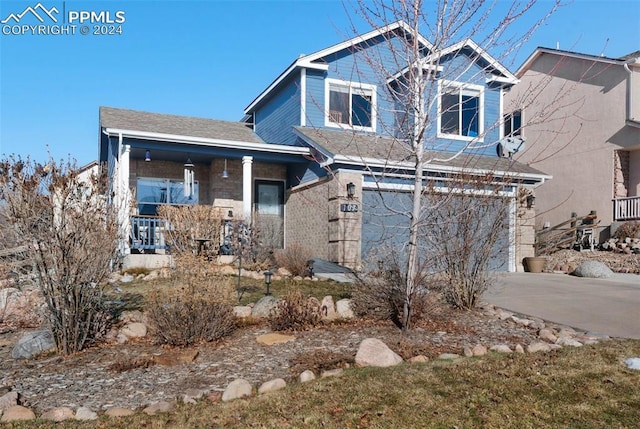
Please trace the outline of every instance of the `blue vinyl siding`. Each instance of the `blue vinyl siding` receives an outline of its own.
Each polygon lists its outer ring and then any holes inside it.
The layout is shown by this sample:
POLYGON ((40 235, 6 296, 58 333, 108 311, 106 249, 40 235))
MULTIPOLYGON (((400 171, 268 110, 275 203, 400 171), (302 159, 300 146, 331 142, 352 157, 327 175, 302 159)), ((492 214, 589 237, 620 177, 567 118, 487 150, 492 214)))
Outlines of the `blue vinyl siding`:
POLYGON ((325 88, 325 80, 327 73, 322 71, 307 69, 306 74, 306 125, 315 128, 324 127, 324 110, 325 96, 324 92, 325 88))
POLYGON ((300 77, 299 73, 287 82, 282 84, 278 91, 267 101, 261 105, 259 109, 255 112, 255 131, 265 142, 269 143, 289 145, 295 145, 296 138, 292 132, 292 126, 299 126, 301 122, 300 113, 300 77))

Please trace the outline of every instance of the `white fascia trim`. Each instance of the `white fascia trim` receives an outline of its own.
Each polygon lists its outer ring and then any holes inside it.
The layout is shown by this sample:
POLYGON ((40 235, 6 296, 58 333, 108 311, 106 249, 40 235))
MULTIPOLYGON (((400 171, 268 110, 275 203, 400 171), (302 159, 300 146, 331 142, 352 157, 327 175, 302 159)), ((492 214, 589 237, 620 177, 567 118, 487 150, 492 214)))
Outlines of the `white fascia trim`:
MULTIPOLYGON (((401 20, 356 37, 308 55, 302 57, 297 60, 287 69, 244 110, 244 113, 248 113, 263 99, 281 82, 298 67, 308 68, 326 71, 328 68, 328 64, 320 64, 314 62, 323 57, 364 42, 372 38, 395 30, 401 28, 408 33, 413 32, 408 24, 401 20)), ((424 46, 431 49, 432 45, 428 40, 421 35, 418 35, 418 41, 424 46)))
MULTIPOLYGON (((401 28, 410 35, 413 31, 407 23, 401 20, 390 24, 356 37, 308 55, 302 58, 310 62, 315 61, 323 57, 364 42, 370 39, 395 30, 401 28)), ((418 41, 424 46, 430 49, 432 48, 432 44, 420 34, 418 36, 418 41)))
POLYGON ((274 144, 247 142, 235 141, 220 139, 203 138, 190 136, 130 130, 107 128, 103 130, 105 134, 117 136, 121 135, 128 138, 136 138, 146 140, 153 140, 170 142, 175 143, 187 144, 234 149, 276 153, 300 155, 311 155, 308 148, 274 144))
MULTIPOLYGON (((448 173, 461 173, 479 175, 494 174, 501 176, 523 179, 535 180, 543 183, 547 180, 552 179, 552 176, 544 174, 526 173, 521 173, 495 170, 471 168, 463 168, 452 166, 434 164, 426 162, 423 167, 428 171, 448 173)), ((415 168, 414 163, 403 161, 392 161, 373 158, 358 157, 354 156, 335 155, 333 160, 337 163, 353 165, 364 166, 371 168, 397 168, 411 170, 415 168)))
MULTIPOLYGON (((504 77, 496 77, 495 81, 516 85, 519 81, 516 76, 512 73, 493 57, 471 39, 467 39, 467 40, 459 42, 424 58, 422 61, 430 64, 435 62, 439 63, 441 57, 442 57, 465 47, 469 47, 477 53, 482 58, 488 62, 493 68, 501 73, 504 77)), ((489 78, 491 82, 494 78, 489 78)))
MULTIPOLYGON (((321 163, 320 160, 316 160, 321 167, 325 167, 334 163, 334 155, 330 152, 329 152, 323 147, 319 145, 313 140, 294 128, 292 131, 306 143, 321 154, 327 159, 321 163)), ((308 155, 312 155, 310 150, 308 155)))
POLYGON ((300 126, 306 126, 306 68, 302 68, 300 74, 300 126))
MULTIPOLYGON (((434 70, 438 72, 442 72, 444 68, 444 67, 440 65, 436 65, 428 63, 429 64, 424 64, 424 60, 419 60, 422 64, 422 69, 427 71, 434 70)), ((409 66, 404 68, 390 77, 386 80, 387 84, 388 84, 396 80, 400 77, 405 75, 408 71, 410 68, 409 66)))
POLYGON ((324 64, 312 63, 308 61, 304 57, 297 60, 277 78, 249 105, 244 109, 244 113, 247 114, 259 103, 276 87, 283 81, 298 67, 315 69, 324 71, 328 70, 328 65, 324 64))
MULTIPOLYGON (((408 192, 414 189, 414 184, 396 184, 377 182, 364 182, 362 186, 364 190, 381 190, 404 191, 408 192)), ((434 187, 434 191, 442 193, 458 193, 456 194, 466 193, 470 195, 476 195, 489 196, 494 195, 494 192, 489 190, 475 190, 461 189, 455 186, 439 186, 434 187)), ((498 196, 505 197, 511 197, 515 196, 515 190, 511 191, 498 191, 498 196)))

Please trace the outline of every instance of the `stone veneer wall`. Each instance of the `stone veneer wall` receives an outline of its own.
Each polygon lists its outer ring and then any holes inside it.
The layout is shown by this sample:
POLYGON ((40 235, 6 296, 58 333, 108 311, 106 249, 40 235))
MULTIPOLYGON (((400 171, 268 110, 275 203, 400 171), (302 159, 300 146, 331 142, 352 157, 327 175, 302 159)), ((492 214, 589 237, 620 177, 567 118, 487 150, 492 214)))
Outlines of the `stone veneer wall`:
POLYGON ((362 176, 358 173, 339 171, 329 185, 329 259, 356 270, 361 269, 362 207, 362 176), (340 204, 354 204, 358 206, 358 212, 340 212, 340 204), (347 183, 353 183, 355 187, 355 196, 350 200, 347 195, 347 183))
POLYGON ((285 248, 294 243, 312 250, 314 257, 329 259, 328 244, 328 191, 331 178, 316 183, 287 190, 285 197, 285 248))

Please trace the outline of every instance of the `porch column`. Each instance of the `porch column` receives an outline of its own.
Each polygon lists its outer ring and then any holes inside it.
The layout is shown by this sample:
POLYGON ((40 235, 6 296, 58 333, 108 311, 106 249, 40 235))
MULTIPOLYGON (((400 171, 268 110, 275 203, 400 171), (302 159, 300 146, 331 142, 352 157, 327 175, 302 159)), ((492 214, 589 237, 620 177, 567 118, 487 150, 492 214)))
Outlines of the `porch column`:
POLYGON ((253 156, 243 156, 242 160, 243 168, 243 213, 244 219, 248 224, 251 220, 252 192, 252 168, 253 156))
POLYGON ((130 215, 130 196, 129 181, 130 159, 130 145, 123 145, 120 155, 120 159, 118 171, 119 180, 118 187, 119 191, 117 194, 118 201, 116 202, 118 209, 118 222, 120 229, 121 244, 120 246, 122 254, 130 254, 129 238, 131 230, 130 215))

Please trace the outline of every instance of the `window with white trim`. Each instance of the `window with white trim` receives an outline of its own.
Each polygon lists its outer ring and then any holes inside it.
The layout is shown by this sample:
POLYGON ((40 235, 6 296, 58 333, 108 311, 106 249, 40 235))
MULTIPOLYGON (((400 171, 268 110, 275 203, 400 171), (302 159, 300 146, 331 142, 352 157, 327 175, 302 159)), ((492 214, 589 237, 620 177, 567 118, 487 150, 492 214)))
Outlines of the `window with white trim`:
POLYGON ((504 123, 504 131, 503 136, 505 137, 522 136, 522 129, 521 131, 522 124, 522 110, 518 109, 508 114, 504 115, 503 119, 504 123))
POLYGON ((326 92, 325 96, 326 104, 326 117, 325 124, 331 126, 350 127, 356 129, 375 131, 376 90, 374 85, 370 85, 336 80, 332 79, 326 79, 326 92))
POLYGON ((482 135, 483 131, 483 119, 484 115, 483 108, 484 104, 483 102, 484 96, 482 87, 475 85, 471 85, 451 82, 441 84, 439 103, 440 114, 438 120, 439 127, 438 131, 440 135, 450 137, 468 139, 476 138, 482 135))
POLYGON ((136 196, 138 205, 138 211, 140 215, 146 215, 157 216, 157 206, 164 204, 171 205, 196 205, 199 203, 198 194, 199 188, 197 180, 194 184, 194 192, 190 197, 185 196, 184 187, 184 182, 179 180, 156 178, 137 178, 136 196))

